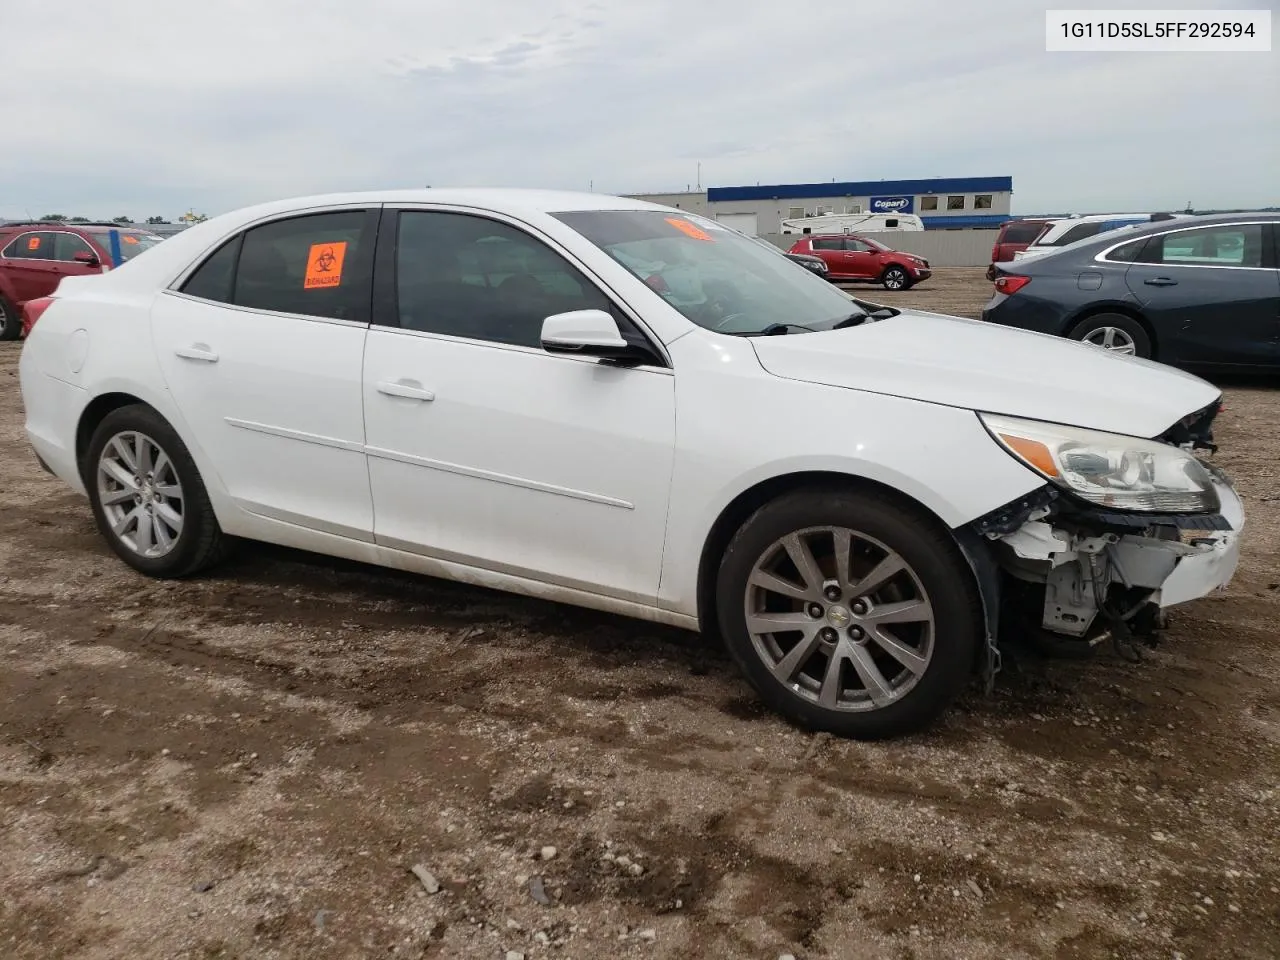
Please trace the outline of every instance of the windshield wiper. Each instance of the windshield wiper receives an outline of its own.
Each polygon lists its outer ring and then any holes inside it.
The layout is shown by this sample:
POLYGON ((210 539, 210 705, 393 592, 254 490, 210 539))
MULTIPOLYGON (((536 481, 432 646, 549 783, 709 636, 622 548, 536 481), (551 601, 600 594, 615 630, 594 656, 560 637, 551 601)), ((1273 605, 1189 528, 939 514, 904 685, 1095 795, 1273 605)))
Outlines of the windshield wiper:
POLYGON ((784 335, 789 333, 793 330, 808 332, 817 332, 814 328, 794 323, 782 323, 780 322, 771 324, 759 331, 749 335, 758 336, 767 336, 784 335))
POLYGON ((869 319, 871 315, 864 311, 860 310, 851 314, 833 325, 831 329, 840 329, 858 325, 869 319))

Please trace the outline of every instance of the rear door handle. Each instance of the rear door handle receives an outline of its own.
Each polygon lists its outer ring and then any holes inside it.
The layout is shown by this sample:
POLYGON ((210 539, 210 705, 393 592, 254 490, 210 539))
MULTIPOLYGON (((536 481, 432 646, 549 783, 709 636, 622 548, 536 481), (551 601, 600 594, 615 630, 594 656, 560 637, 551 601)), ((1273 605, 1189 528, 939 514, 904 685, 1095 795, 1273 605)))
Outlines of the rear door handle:
POLYGON ((1178 281, 1164 277, 1158 277, 1145 280, 1144 284, 1152 286, 1163 287, 1176 285, 1178 281))
POLYGON ((424 388, 416 381, 404 379, 395 382, 387 381, 380 381, 376 384, 378 392, 390 396, 417 400, 427 402, 435 400, 434 393, 424 388))
POLYGON ((174 354, 180 358, 211 363, 216 363, 219 358, 218 354, 210 349, 207 344, 199 343, 186 347, 175 348, 174 354))

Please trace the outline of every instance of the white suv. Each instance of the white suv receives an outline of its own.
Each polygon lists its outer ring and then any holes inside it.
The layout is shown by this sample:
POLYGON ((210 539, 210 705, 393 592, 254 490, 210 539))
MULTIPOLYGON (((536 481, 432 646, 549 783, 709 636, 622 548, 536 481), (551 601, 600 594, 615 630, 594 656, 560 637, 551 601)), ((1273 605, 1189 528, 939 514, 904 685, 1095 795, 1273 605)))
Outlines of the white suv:
POLYGON ((1014 252, 1014 259, 1019 260, 1046 255, 1064 246, 1114 230, 1155 221, 1181 217, 1187 214, 1155 213, 1136 213, 1132 214, 1102 214, 1065 218, 1047 222, 1035 240, 1026 249, 1014 252))

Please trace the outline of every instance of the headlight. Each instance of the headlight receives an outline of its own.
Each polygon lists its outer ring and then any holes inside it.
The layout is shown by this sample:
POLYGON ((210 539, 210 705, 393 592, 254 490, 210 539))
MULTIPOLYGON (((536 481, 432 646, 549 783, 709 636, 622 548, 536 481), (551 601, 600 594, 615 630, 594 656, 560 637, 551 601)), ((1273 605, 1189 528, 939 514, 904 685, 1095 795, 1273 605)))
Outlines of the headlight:
POLYGON ((1179 448, 1161 442, 1059 425, 980 413, 981 420, 1001 445, 1015 458, 1059 486, 1092 503, 1113 509, 1168 513, 1217 512, 1221 506, 1209 472, 1194 456, 1179 448))

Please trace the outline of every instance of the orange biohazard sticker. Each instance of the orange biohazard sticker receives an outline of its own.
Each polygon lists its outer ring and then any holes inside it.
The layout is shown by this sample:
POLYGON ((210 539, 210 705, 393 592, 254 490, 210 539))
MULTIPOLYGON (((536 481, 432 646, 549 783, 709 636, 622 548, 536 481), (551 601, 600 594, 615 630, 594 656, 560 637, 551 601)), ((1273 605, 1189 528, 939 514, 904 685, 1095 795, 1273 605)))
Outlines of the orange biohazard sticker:
POLYGON ((41 245, 41 238, 36 236, 28 238, 27 245, 27 250, 32 251, 37 250, 41 245))
POLYGON ((121 239, 126 243, 135 245, 139 243, 139 241, 137 237, 127 235, 123 235, 121 239))
POLYGON ((713 237, 689 221, 677 218, 666 218, 666 222, 695 240, 712 241, 713 237))
POLYGON ((313 244, 310 249, 304 281, 304 289, 318 289, 338 287, 341 283, 342 271, 348 242, 338 242, 313 244))

